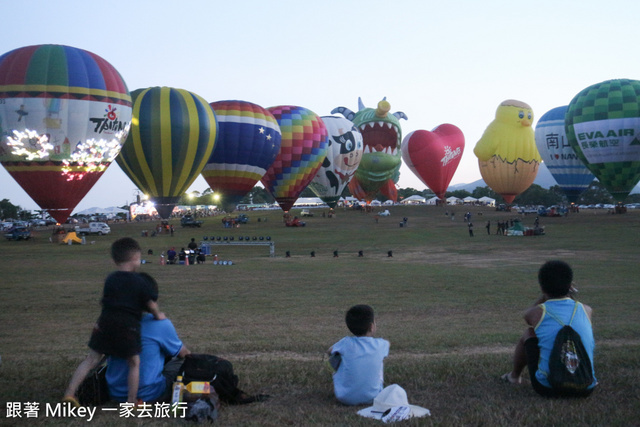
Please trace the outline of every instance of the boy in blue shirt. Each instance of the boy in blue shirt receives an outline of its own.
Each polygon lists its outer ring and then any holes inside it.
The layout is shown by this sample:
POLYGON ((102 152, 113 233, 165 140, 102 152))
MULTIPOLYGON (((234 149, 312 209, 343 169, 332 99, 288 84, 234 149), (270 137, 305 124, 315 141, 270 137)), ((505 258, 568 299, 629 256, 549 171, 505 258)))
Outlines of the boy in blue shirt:
POLYGON ((388 341, 381 338, 374 338, 376 327, 373 309, 367 305, 357 305, 350 308, 347 312, 345 318, 347 326, 354 336, 348 336, 335 343, 328 351, 332 365, 336 371, 333 375, 334 391, 337 399, 343 404, 350 405, 371 404, 373 400, 383 389, 383 360, 388 356, 390 345, 388 341))

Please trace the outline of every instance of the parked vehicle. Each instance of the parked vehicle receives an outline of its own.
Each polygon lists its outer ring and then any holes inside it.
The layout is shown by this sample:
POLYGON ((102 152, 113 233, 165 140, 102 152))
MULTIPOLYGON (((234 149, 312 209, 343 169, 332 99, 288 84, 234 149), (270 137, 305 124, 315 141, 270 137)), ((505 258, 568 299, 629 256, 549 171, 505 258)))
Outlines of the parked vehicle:
POLYGON ((203 221, 197 220, 191 215, 186 215, 182 217, 180 222, 182 227, 196 227, 200 228, 203 223, 203 221))
POLYGON ((111 231, 110 227, 104 222, 90 222, 90 223, 77 226, 75 228, 76 233, 80 235, 84 235, 93 234, 102 235, 109 234, 111 231))
POLYGON ((245 224, 249 222, 249 217, 245 214, 239 214, 235 219, 236 223, 243 224, 245 224))
POLYGON ((301 217, 312 217, 315 215, 308 209, 303 209, 300 214, 301 217))
POLYGON ((5 233, 5 237, 9 240, 26 240, 30 239, 31 235, 31 233, 26 227, 18 226, 20 227, 15 227, 11 229, 7 232, 5 233))

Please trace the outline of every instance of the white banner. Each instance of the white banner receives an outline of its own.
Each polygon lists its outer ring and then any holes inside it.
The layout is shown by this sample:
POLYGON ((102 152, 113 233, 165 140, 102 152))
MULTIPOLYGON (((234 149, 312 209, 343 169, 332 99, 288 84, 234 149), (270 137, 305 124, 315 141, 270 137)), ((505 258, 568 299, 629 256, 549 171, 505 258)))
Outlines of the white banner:
POLYGON ((634 161, 640 161, 640 118, 611 119, 574 124, 575 137, 580 148, 590 164, 615 162, 634 161))

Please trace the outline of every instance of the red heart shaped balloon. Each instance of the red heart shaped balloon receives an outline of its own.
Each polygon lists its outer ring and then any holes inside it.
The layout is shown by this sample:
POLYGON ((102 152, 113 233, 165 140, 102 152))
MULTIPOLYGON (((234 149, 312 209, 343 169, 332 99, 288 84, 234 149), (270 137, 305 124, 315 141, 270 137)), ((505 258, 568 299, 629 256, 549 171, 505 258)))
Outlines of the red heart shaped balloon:
POLYGON ((405 136, 402 145, 402 157, 413 173, 441 199, 443 199, 450 182, 453 177, 461 159, 464 149, 464 135, 459 128, 451 124, 441 124, 432 131, 420 130, 412 132, 405 136))

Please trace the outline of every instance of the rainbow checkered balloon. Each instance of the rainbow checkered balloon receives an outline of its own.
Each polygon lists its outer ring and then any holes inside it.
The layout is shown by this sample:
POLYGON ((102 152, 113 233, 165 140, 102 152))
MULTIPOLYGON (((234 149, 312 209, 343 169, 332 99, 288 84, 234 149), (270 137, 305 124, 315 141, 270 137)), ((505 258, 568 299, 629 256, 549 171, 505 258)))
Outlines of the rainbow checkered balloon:
POLYGON ((295 106, 277 106, 268 108, 279 124, 282 136, 281 145, 278 155, 273 163, 261 180, 262 184, 273 196, 284 211, 288 212, 302 192, 312 180, 320 168, 327 154, 328 141, 327 130, 321 118, 313 112, 303 107, 295 106))

